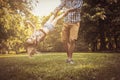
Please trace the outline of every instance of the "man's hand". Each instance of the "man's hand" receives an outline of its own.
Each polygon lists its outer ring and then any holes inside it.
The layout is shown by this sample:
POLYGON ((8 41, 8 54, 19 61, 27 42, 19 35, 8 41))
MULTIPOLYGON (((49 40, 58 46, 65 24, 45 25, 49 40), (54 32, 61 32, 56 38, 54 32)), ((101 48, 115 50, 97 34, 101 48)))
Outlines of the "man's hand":
POLYGON ((76 9, 66 9, 64 12, 65 16, 66 15, 70 12, 74 11, 76 9))

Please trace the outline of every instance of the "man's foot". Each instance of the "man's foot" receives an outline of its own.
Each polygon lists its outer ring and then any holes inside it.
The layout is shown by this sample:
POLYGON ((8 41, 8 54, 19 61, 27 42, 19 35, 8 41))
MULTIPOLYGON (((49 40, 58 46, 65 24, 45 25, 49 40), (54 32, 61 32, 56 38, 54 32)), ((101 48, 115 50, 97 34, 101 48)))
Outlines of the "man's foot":
POLYGON ((66 63, 73 64, 74 64, 74 61, 70 59, 68 59, 67 58, 66 63))

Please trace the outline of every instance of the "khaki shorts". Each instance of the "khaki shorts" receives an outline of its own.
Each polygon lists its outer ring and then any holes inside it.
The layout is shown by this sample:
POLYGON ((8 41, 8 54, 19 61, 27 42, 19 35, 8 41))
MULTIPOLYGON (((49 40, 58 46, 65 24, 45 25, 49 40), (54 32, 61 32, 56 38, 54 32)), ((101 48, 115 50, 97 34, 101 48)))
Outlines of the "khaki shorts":
POLYGON ((62 33, 62 41, 66 41, 77 40, 78 36, 79 26, 80 28, 80 23, 79 22, 77 23, 73 23, 75 24, 69 23, 65 23, 63 24, 62 33))

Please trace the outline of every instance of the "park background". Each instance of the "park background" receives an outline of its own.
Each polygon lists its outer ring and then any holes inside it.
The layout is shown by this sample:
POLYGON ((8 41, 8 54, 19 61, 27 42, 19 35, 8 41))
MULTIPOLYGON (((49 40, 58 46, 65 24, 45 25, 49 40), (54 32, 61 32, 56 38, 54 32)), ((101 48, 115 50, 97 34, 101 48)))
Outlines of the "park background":
POLYGON ((39 43, 37 49, 39 52, 39 54, 35 54, 33 58, 29 58, 24 47, 25 41, 28 37, 32 34, 33 30, 30 26, 31 25, 26 24, 26 21, 29 20, 33 22, 37 29, 41 28, 51 15, 51 13, 60 2, 60 0, 0 0, 0 80, 120 80, 120 25, 120 0, 82 0, 84 1, 83 6, 81 11, 81 15, 82 19, 75 50, 73 57, 73 60, 76 62, 73 64, 67 64, 65 61, 67 57, 62 46, 61 37, 61 30, 63 22, 63 19, 59 20, 55 30, 49 34, 47 36, 43 42, 39 43))
MULTIPOLYGON (((80 28, 78 36, 78 39, 76 43, 77 44, 76 47, 75 51, 80 52, 80 51, 89 52, 105 52, 103 51, 112 52, 119 52, 120 46, 120 11, 119 13, 120 7, 120 1, 118 0, 84 0, 83 6, 81 12, 82 19, 80 28)), ((24 0, 0 0, 0 52, 1 54, 8 53, 8 54, 12 52, 13 54, 13 52, 17 54, 18 53, 25 52, 24 45, 26 39, 32 34, 33 30, 30 26, 25 23, 26 20, 28 20, 32 21, 37 28, 37 29, 41 28, 51 15, 51 13, 55 8, 55 7, 59 5, 60 1, 59 0, 51 2, 50 0, 24 0)), ((48 52, 49 51, 62 52, 65 50, 62 48, 61 35, 61 30, 63 22, 63 19, 62 19, 60 20, 59 20, 55 30, 49 34, 48 34, 46 38, 43 42, 39 43, 38 47, 38 51, 48 52)))

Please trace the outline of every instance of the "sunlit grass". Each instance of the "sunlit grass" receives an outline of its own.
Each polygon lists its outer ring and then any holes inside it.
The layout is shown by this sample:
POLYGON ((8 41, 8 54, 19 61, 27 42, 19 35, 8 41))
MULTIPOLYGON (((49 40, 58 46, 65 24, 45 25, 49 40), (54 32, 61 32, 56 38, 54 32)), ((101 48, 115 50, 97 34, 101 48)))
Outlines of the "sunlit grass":
POLYGON ((119 69, 120 65, 120 54, 112 54, 104 53, 106 54, 100 53, 75 53, 73 57, 75 64, 72 65, 70 64, 65 63, 66 58, 66 54, 64 53, 53 53, 55 52, 47 54, 49 53, 39 54, 35 55, 33 58, 29 58, 26 54, 12 55, 0 55, 0 80, 119 80, 120 73, 119 69))

